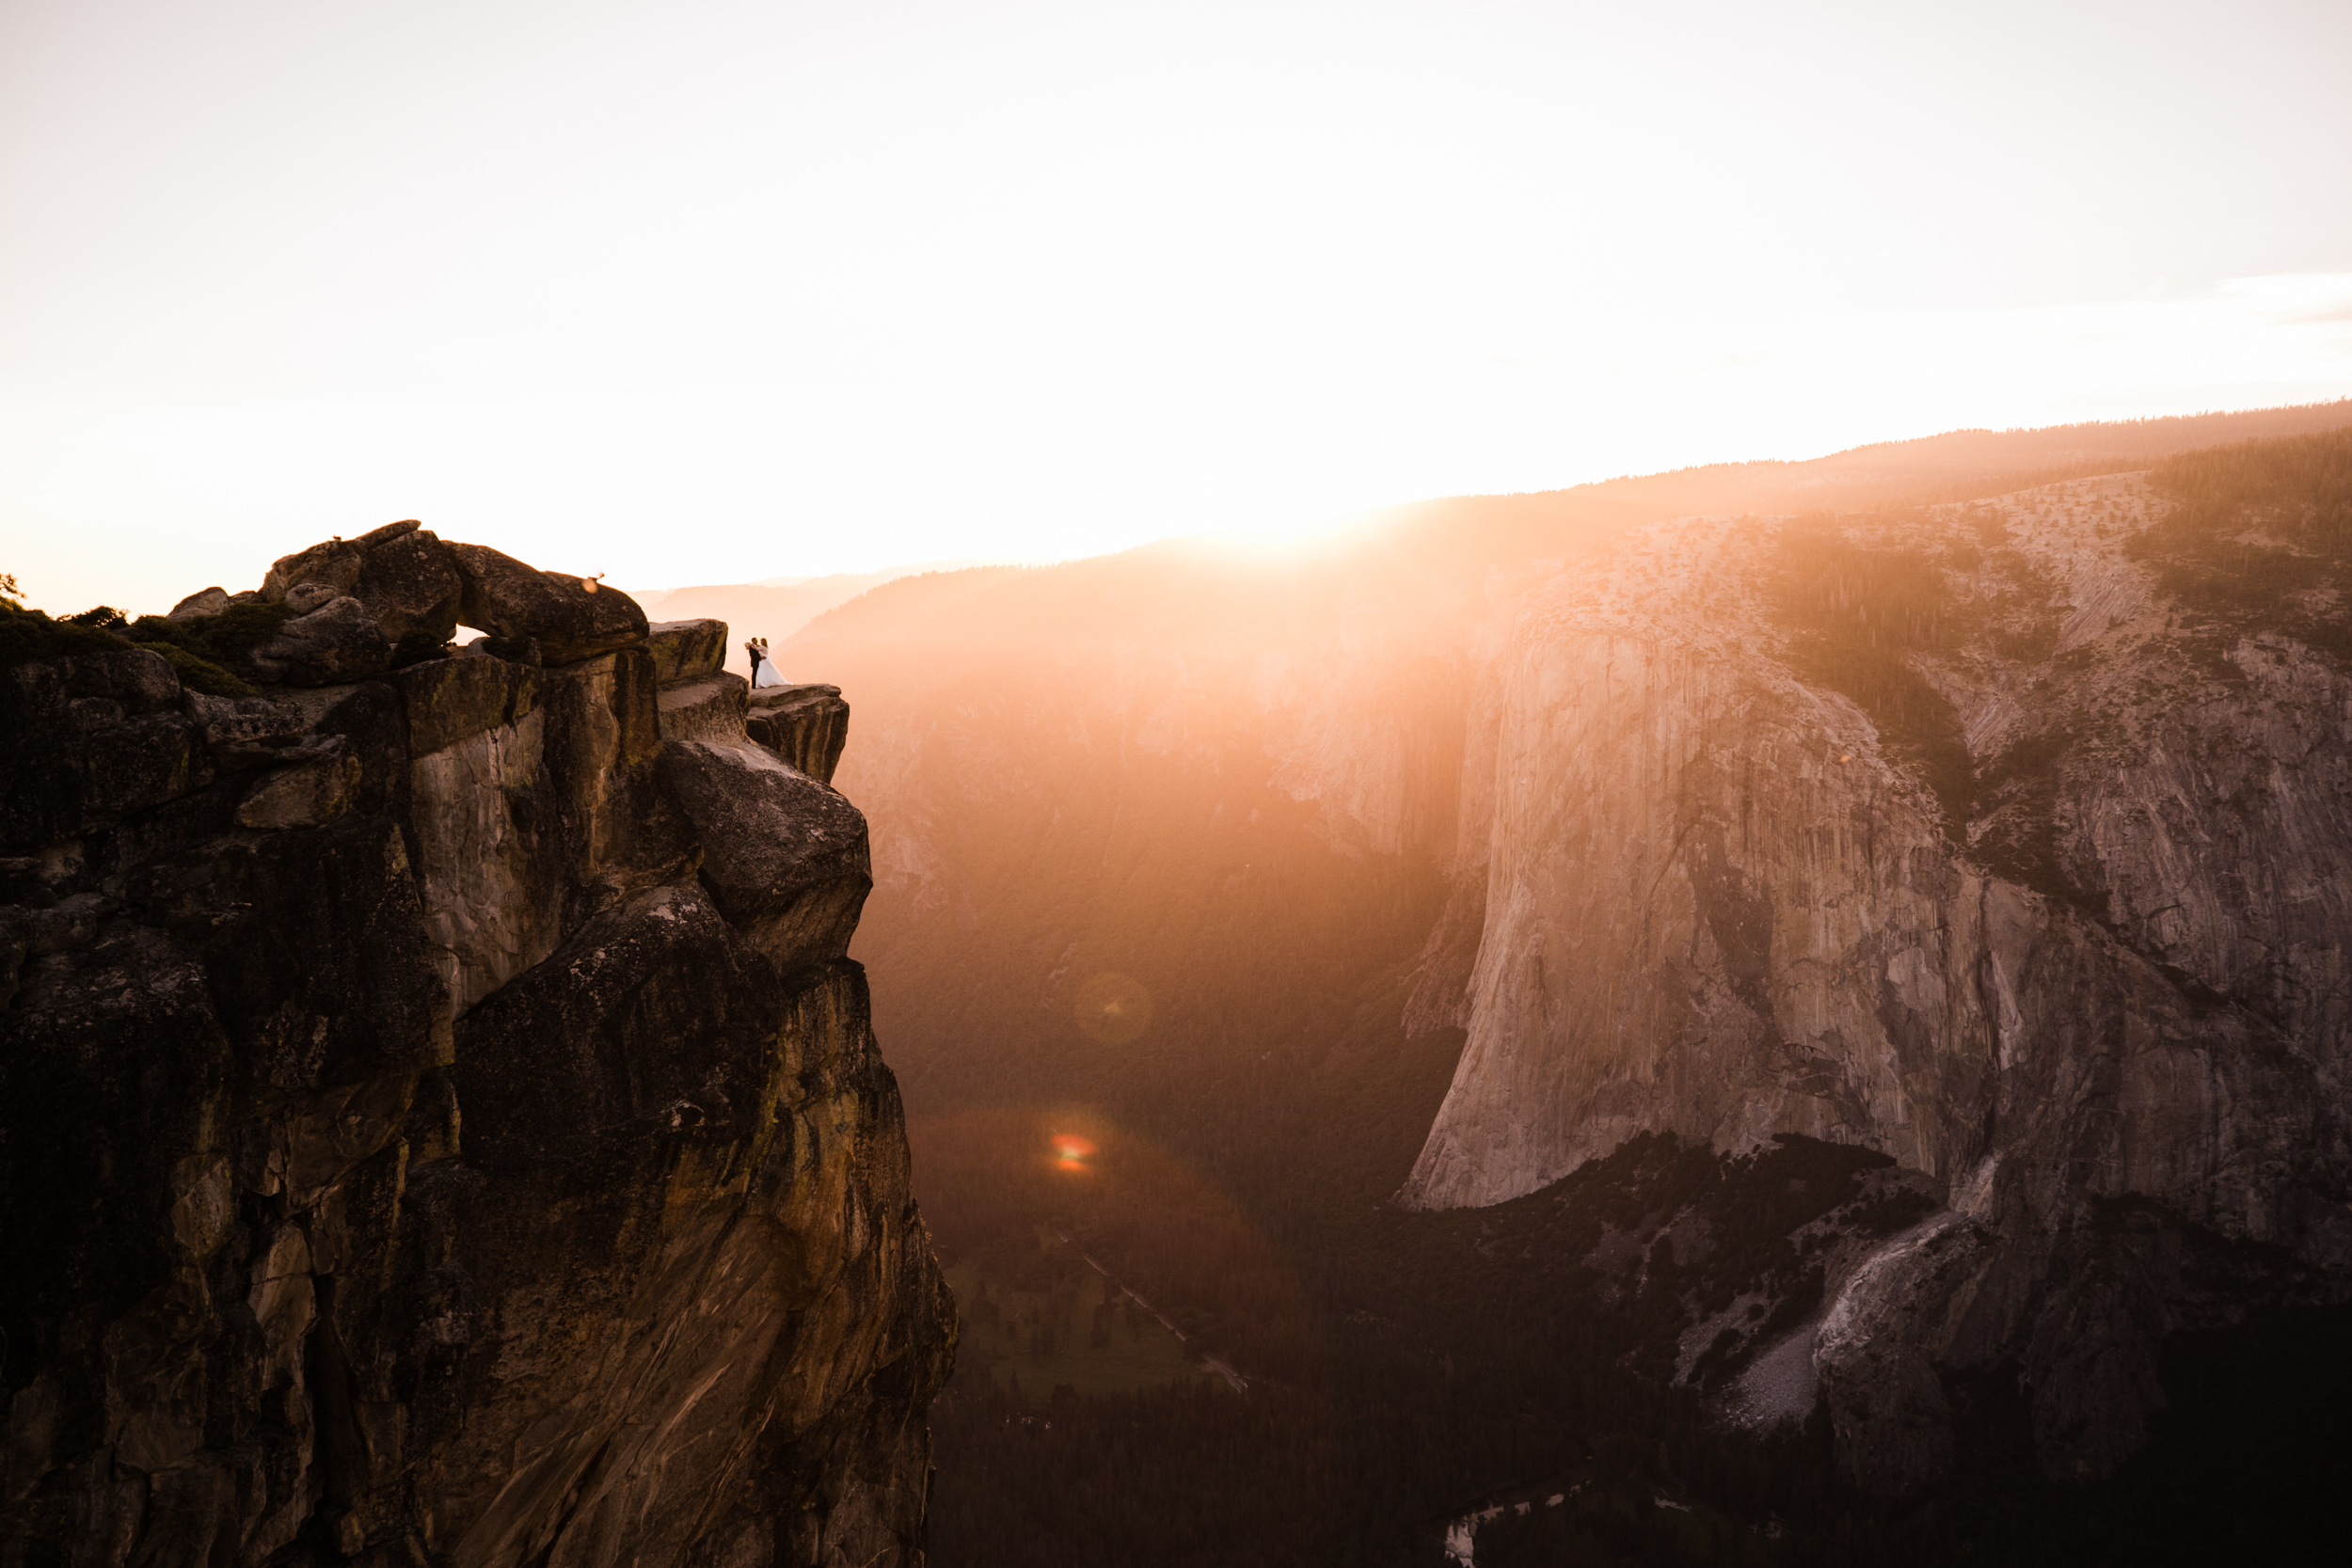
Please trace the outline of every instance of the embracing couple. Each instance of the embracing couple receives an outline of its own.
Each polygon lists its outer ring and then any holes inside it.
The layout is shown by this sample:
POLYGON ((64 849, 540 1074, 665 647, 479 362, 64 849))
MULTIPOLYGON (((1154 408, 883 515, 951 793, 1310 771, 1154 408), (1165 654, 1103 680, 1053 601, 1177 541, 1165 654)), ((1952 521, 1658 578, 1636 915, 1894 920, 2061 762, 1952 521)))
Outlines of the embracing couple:
POLYGON ((766 638, 748 640, 744 645, 752 673, 753 688, 777 687, 787 684, 778 673, 771 660, 766 638))

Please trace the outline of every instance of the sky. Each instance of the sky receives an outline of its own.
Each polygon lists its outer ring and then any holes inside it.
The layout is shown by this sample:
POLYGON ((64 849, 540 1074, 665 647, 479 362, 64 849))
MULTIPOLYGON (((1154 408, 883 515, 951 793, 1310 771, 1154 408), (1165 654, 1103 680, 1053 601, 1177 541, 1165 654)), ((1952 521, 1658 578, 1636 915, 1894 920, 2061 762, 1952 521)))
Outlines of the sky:
POLYGON ((405 516, 545 566, 644 587, 854 571, 946 556, 1058 560, 1200 530, 1277 539, 1370 506, 1440 495, 1540 489, 1710 461, 1808 455, 1940 431, 2264 406, 2352 394, 2351 7, 2341 0, 1595 5, 1503 0, 1121 4, 536 0, 0 0, 0 562, 38 607, 159 609, 202 586, 251 587, 277 555, 405 516))

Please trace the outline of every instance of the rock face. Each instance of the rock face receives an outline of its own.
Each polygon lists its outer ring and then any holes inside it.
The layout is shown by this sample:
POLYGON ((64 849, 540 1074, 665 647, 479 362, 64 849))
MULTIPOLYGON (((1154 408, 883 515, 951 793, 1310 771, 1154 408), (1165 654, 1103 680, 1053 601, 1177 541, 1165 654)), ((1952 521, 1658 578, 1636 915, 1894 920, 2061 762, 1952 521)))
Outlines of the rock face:
POLYGON ((829 784, 846 746, 849 710, 838 688, 825 685, 799 685, 752 691, 746 727, 753 737, 779 752, 800 771, 829 784))
POLYGON ((460 618, 499 637, 536 641, 547 662, 560 664, 643 642, 648 630, 644 614, 630 597, 615 590, 602 590, 592 580, 542 572, 484 546, 453 545, 448 546, 462 585, 460 618))
MULTIPOLYGON (((864 971, 842 956, 868 884, 865 820, 849 802, 744 732, 741 689, 706 691, 726 630, 705 623, 653 641, 633 603, 405 524, 279 561, 261 594, 303 610, 258 657, 284 677, 278 693, 233 702, 183 690, 164 658, 138 649, 0 669, 0 1138, 8 1245, 0 1298, 9 1427, 0 1527, 8 1560, 66 1564, 739 1565, 918 1563, 930 1460, 925 1411, 952 1363, 955 1316, 913 1200, 898 1089, 872 1037, 864 971), (471 654, 386 668, 404 636, 448 637, 461 608, 536 661, 471 654)), ((199 617, 232 602, 213 589, 180 607, 199 617)))
POLYGON ((2343 1299, 2352 1286, 2352 1116, 2344 985, 2352 882, 2352 682, 2323 654, 2284 635, 2201 633, 2127 549, 2154 499, 2129 475, 1810 539, 1794 524, 1692 520, 1648 528, 1527 597, 1472 705, 1455 870, 1454 930, 1432 934, 1413 1006, 1468 1028, 1460 1067, 1404 1196, 1419 1206, 1486 1204, 1536 1189, 1644 1129, 1744 1149, 1781 1131, 1872 1147, 1945 1183, 1949 1207, 1854 1269, 1831 1304, 1815 1356, 1849 1474, 1887 1491, 1932 1480, 1951 1462, 1951 1391, 1970 1377, 2015 1376, 2029 1394, 2037 1456, 2053 1478, 2106 1475, 2132 1449, 2162 1400, 2154 1352, 2165 1332, 2233 1311, 2217 1280, 2295 1300, 2343 1299), (1915 673, 1906 688, 1872 668, 1832 669, 1772 607, 1791 566, 1877 572, 1876 603, 1910 572, 1943 626, 1878 657, 1915 673), (1949 716, 1947 739, 1893 733, 1841 691, 1840 682, 1949 716))

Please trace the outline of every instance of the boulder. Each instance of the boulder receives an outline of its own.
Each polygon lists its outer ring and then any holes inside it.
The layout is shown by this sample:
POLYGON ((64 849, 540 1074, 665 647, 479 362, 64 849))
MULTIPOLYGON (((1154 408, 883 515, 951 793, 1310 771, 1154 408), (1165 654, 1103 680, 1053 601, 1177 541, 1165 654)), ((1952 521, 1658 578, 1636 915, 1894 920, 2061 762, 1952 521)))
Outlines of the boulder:
POLYGON ((421 527, 420 519, 405 519, 379 527, 363 534, 355 542, 364 551, 372 551, 386 544, 416 533, 421 527))
POLYGON ((183 598, 167 614, 166 620, 183 622, 210 617, 221 613, 230 603, 230 595, 220 587, 214 585, 183 598))
POLYGON ((536 706, 542 676, 531 666, 490 657, 463 656, 412 665, 392 674, 405 705, 410 755, 417 758, 440 751, 481 733, 517 722, 536 706))
POLYGON ((647 630, 647 647, 654 657, 657 679, 660 683, 696 679, 717 674, 723 666, 728 632, 727 623, 713 619, 693 619, 653 624, 647 630))
POLYGON ((423 634, 443 643, 455 632, 464 587, 447 546, 435 535, 409 521, 367 535, 363 568, 353 592, 377 621, 384 637, 396 643, 411 634, 423 634))
POLYGON ((307 727, 302 713, 264 698, 226 699, 190 690, 183 694, 183 712, 198 727, 215 767, 229 770, 255 767, 280 760, 279 752, 298 742, 307 727))
POLYGON ((197 728, 178 712, 182 692, 168 662, 149 649, 125 649, 18 665, 0 672, 0 853, 27 854, 200 788, 212 777, 197 728))
POLYGON ((352 748, 339 737, 330 737, 330 744, 303 748, 297 759, 273 768, 249 790, 236 810, 237 824, 249 830, 267 831, 321 826, 350 810, 359 784, 359 763, 352 748))
POLYGON ((745 698, 748 687, 743 678, 724 672, 700 679, 675 681, 661 686, 658 693, 657 715, 661 738, 666 742, 693 740, 739 745, 745 738, 745 698))
POLYGON ((866 824, 863 815, 844 798, 758 747, 687 741, 664 746, 661 773, 703 847, 702 880, 719 910, 787 974, 843 957, 872 880, 866 824))
POLYGON ((563 665, 642 642, 648 632, 643 610, 628 594, 576 577, 540 571, 491 548, 451 542, 446 546, 464 585, 459 619, 501 639, 536 641, 546 665, 563 665))
POLYGON ((837 687, 818 683, 756 689, 750 693, 746 730, 751 738, 774 751, 793 768, 829 785, 845 746, 850 710, 837 687))
POLYGON ((337 538, 278 559, 265 576, 260 592, 264 602, 283 603, 293 589, 309 584, 326 584, 338 594, 347 594, 357 584, 365 561, 359 545, 337 538))
POLYGON ((301 686, 320 686, 359 680, 383 673, 389 665, 393 647, 359 599, 347 594, 285 623, 275 639, 255 651, 255 664, 262 678, 301 686))

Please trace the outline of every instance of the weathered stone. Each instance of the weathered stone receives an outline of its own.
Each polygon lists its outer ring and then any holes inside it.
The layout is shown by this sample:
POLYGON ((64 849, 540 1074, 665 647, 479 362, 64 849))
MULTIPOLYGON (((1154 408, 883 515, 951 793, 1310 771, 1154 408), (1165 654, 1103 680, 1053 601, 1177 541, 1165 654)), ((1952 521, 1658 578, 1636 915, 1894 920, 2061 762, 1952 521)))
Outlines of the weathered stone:
POLYGON ((391 659, 392 644, 379 630, 375 619, 357 598, 344 594, 283 624, 275 638, 256 650, 255 664, 265 674, 298 686, 321 686, 363 679, 386 671, 391 659))
MULTIPOLYGON (((173 1231, 155 1223, 171 1208, 173 1170, 181 1156, 215 1148, 231 1063, 198 957, 156 929, 115 921, 93 944, 27 965, 23 992, 0 1017, 0 1106, 8 1123, 7 1165, 10 1267, 0 1271, 0 1306, 11 1323, 74 1318, 95 1331, 135 1312, 153 1291, 167 1291, 186 1259, 173 1231)), ((119 1425, 130 1413, 119 1406, 61 1413, 57 1438, 87 1448, 106 1440, 100 1421, 119 1425)))
MULTIPOLYGON (((182 692, 164 660, 144 651, 18 666, 0 678, 0 708, 45 748, 8 754, 9 826, 29 840, 1 864, 0 973, 0 1187, 11 1227, 0 1310, 10 1328, 11 1414, 0 1538, 29 1560, 107 1564, 354 1562, 701 1568, 764 1537, 771 1564, 916 1563, 930 1454, 920 1417, 953 1356, 952 1310, 913 1206, 897 1089, 875 1052, 855 965, 809 966, 848 934, 797 935, 787 977, 755 938, 817 917, 777 881, 738 929, 694 876, 701 852, 662 779, 663 723, 652 654, 635 645, 544 671, 494 658, 436 659, 380 680, 300 687, 237 703, 182 692), (208 783, 207 752, 268 770, 208 783)), ((400 526, 360 542, 369 553, 432 537, 400 526)), ((279 597, 319 580, 290 565, 279 597)), ((764 795, 753 815, 788 827, 764 795)))
POLYGON ((1928 1222, 1879 1250, 1842 1290, 1817 1339, 1814 1363, 1828 1402, 1845 1477, 1866 1490, 1887 1494, 1905 1493, 1947 1475, 1954 1452, 1949 1409, 1938 1370, 1952 1336, 1921 1333, 1921 1318, 1950 1309, 1959 1292, 1983 1272, 1997 1247, 1989 1237, 1959 1216, 1947 1213, 1928 1222))
POLYGON ((746 724, 749 736, 779 753, 791 767, 829 785, 846 744, 850 709, 838 688, 818 683, 752 690, 746 724))
POLYGON ((579 578, 542 572, 485 546, 451 543, 446 546, 463 581, 461 621, 499 637, 537 641, 548 665, 563 665, 644 641, 648 627, 642 609, 627 594, 579 578))
POLYGON ((462 583, 449 551, 435 535, 411 524, 394 525, 363 537, 364 565, 353 593, 377 622, 382 634, 393 643, 415 633, 443 643, 454 636, 463 592, 462 583))
POLYGON ((566 1157, 602 1143, 694 1130, 709 1137, 737 1138, 753 1133, 780 1004, 771 969, 757 961, 697 887, 664 887, 591 920, 546 961, 502 988, 459 1025, 452 1082, 467 1110, 469 1157, 485 1169, 501 1172, 566 1157))
POLYGON ((389 681, 377 680, 341 686, 311 688, 280 688, 275 700, 305 716, 306 746, 320 747, 339 737, 352 747, 361 765, 354 807, 365 813, 405 816, 407 805, 407 729, 405 705, 398 691, 389 681))
POLYGON ((713 619, 693 619, 652 624, 647 630, 647 646, 655 660, 656 679, 660 683, 698 679, 717 674, 723 668, 728 632, 726 623, 713 619))
POLYGON ((166 619, 176 622, 196 620, 219 614, 229 607, 230 600, 225 590, 215 586, 201 590, 182 599, 167 613, 166 619))
MULTIPOLYGON (((509 721, 472 731, 414 760, 411 769, 411 820, 419 849, 418 871, 423 886, 426 928, 439 952, 437 963, 456 1016, 552 951, 561 933, 564 873, 554 811, 545 797, 544 717, 529 708, 509 721)), ((454 660, 451 663, 496 666, 500 661, 454 660)))
POLYGON ((381 526, 361 535, 354 542, 364 551, 372 551, 380 546, 412 535, 422 527, 420 519, 404 519, 381 526))
POLYGON ((462 652, 469 657, 495 658, 536 668, 544 667, 547 661, 538 643, 532 640, 521 640, 494 650, 492 643, 505 641, 485 635, 469 641, 462 652))
POLYGON ((321 826, 352 808, 360 780, 359 761, 347 746, 338 745, 303 757, 298 761, 276 767, 248 791, 236 812, 239 825, 251 830, 267 831, 321 826))
POLYGON ((411 756, 421 756, 445 749, 486 730, 517 722, 536 705, 542 677, 534 667, 489 657, 459 657, 416 664, 393 673, 390 677, 404 698, 411 756))
POLYGON ((700 678, 670 682, 660 688, 658 703, 659 726, 663 741, 700 740, 722 744, 740 744, 745 738, 745 696, 748 687, 741 677, 723 673, 700 678))
POLYGON ((306 585, 325 585, 337 596, 349 594, 358 582, 365 561, 359 545, 336 538, 278 560, 265 576, 260 593, 264 602, 277 603, 285 601, 294 588, 306 585))
POLYGON ((658 883, 691 878, 693 860, 687 825, 678 817, 656 772, 662 751, 651 659, 642 647, 632 647, 544 673, 540 705, 548 719, 546 743, 556 809, 570 829, 568 872, 578 900, 573 919, 581 919, 658 883))
POLYGON ((178 681, 164 657, 141 648, 16 665, 0 671, 0 730, 8 739, 0 749, 0 852, 36 854, 54 843, 112 825, 126 816, 188 793, 208 783, 212 772, 196 727, 175 711, 182 699, 178 681))
POLYGON ((469 1124, 492 1177, 459 1222, 503 1364, 546 1367, 528 1394, 489 1411, 453 1454, 475 1482, 437 1521, 459 1563, 507 1563, 532 1547, 555 1562, 675 1561, 675 1536, 739 1541, 746 1514, 779 1546, 774 1562, 911 1561, 918 1524, 895 1477, 929 1459, 912 1407, 953 1347, 942 1286, 920 1246, 908 1265, 894 1260, 914 1235, 896 1155, 897 1089, 873 1049, 861 972, 836 964, 788 998, 696 893, 663 891, 613 914, 468 1022, 459 1059, 485 1064, 461 1093, 497 1125, 469 1124), (546 1201, 589 1159, 665 1169, 667 1204, 640 1213, 597 1212, 546 1201), (645 1281, 597 1363, 564 1353, 574 1302, 611 1259, 645 1281), (874 1465, 878 1481, 829 1495, 816 1540, 791 1540, 814 1523, 774 1504, 861 1462, 874 1465), (722 1180, 747 1185, 746 1209, 783 1224, 722 1224, 731 1206, 722 1180), (843 1354, 864 1323, 892 1324, 866 1356, 843 1354), (643 1079, 654 1041, 677 1058, 664 1077, 643 1079), (789 1062, 771 1058, 766 1034, 781 1022, 789 1062), (820 1229, 800 1216, 833 1215, 820 1229))
POLYGON ((280 752, 298 743, 309 727, 300 711, 264 698, 226 699, 190 690, 183 694, 183 711, 198 727, 215 766, 227 771, 262 766, 276 760, 280 752))
POLYGON ((719 909, 787 974, 842 957, 872 883, 866 829, 863 815, 838 795, 757 747, 683 742, 664 747, 662 771, 704 848, 702 877, 719 909))

